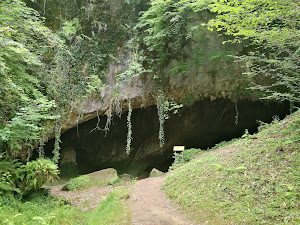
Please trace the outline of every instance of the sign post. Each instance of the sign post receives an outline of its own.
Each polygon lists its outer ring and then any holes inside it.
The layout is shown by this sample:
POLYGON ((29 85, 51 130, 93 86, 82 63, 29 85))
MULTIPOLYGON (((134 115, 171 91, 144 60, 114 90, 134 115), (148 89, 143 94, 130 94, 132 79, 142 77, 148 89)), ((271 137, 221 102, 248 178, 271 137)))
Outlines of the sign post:
MULTIPOLYGON (((184 149, 185 151, 185 146, 174 146, 173 149, 174 152, 177 153, 181 153, 182 161, 184 161, 183 154, 184 149)), ((175 156, 175 160, 176 162, 176 158, 175 156)))

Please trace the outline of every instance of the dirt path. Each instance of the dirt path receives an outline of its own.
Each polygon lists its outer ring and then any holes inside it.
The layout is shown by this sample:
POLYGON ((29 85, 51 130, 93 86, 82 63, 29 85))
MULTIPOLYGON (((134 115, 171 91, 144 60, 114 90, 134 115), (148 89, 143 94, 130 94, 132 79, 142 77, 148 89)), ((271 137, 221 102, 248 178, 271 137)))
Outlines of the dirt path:
POLYGON ((111 186, 101 187, 92 187, 88 189, 81 190, 75 191, 62 191, 62 187, 65 185, 58 185, 54 186, 48 186, 45 188, 49 189, 51 195, 54 196, 59 197, 63 197, 69 200, 70 204, 78 208, 83 211, 95 209, 105 197, 107 197, 112 190, 116 189, 111 186))
MULTIPOLYGON (((132 225, 196 225, 186 218, 184 214, 176 209, 176 208, 165 195, 165 194, 161 189, 165 176, 149 178, 137 181, 132 187, 129 182, 125 185, 130 188, 131 192, 128 202, 132 217, 132 225)), ((107 197, 112 190, 115 189, 124 187, 125 186, 115 187, 110 186, 102 187, 92 187, 88 189, 73 191, 61 191, 63 185, 58 185, 54 186, 47 186, 52 196, 63 197, 68 199, 72 205, 83 211, 88 210, 92 210, 98 206, 103 198, 107 197)))
POLYGON ((144 179, 137 182, 133 187, 133 189, 128 201, 129 201, 130 208, 132 213, 132 224, 137 225, 193 225, 194 223, 190 221, 180 212, 176 208, 169 200, 161 189, 162 184, 166 176, 156 177, 144 179))

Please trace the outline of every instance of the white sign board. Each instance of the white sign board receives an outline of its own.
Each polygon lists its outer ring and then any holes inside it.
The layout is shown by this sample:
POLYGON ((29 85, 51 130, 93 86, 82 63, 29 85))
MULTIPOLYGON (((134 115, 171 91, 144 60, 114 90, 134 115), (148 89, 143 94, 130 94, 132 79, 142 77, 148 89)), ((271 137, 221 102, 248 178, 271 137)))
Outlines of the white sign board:
POLYGON ((185 146, 174 146, 173 149, 173 151, 179 151, 177 152, 181 151, 184 151, 185 150, 185 146))

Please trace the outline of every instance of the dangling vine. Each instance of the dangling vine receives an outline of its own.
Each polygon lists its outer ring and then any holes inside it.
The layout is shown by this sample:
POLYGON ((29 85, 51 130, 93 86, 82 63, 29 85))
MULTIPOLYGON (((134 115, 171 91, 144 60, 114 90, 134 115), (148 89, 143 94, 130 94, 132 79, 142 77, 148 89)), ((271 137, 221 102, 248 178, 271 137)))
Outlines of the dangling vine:
POLYGON ((53 152, 53 156, 52 160, 54 163, 58 163, 58 161, 60 157, 60 148, 61 138, 60 140, 61 135, 61 131, 62 127, 61 123, 61 119, 60 118, 55 120, 55 140, 53 152))
POLYGON ((170 102, 167 100, 165 98, 163 94, 161 94, 158 96, 157 103, 157 111, 159 122, 159 131, 158 138, 160 143, 160 147, 163 147, 165 143, 164 125, 165 121, 165 120, 169 119, 169 112, 173 111, 173 114, 177 114, 180 107, 181 108, 184 106, 181 104, 176 104, 174 101, 170 102))
POLYGON ((165 143, 164 130, 165 114, 164 99, 163 95, 160 95, 157 100, 157 111, 159 122, 159 132, 158 137, 160 145, 160 147, 163 147, 165 143))
POLYGON ((127 137, 126 152, 128 156, 130 153, 131 148, 132 134, 132 125, 131 121, 132 113, 132 107, 130 98, 128 98, 128 107, 127 124, 128 131, 127 133, 127 137))
MULTIPOLYGON (((39 141, 39 146, 37 151, 39 156, 39 158, 44 158, 45 154, 44 156, 44 145, 47 140, 44 136, 44 139, 42 136, 39 141)), ((30 155, 28 151, 28 157, 27 161, 29 161, 30 155)))
POLYGON ((236 126, 238 123, 239 115, 237 101, 235 101, 235 122, 236 126))

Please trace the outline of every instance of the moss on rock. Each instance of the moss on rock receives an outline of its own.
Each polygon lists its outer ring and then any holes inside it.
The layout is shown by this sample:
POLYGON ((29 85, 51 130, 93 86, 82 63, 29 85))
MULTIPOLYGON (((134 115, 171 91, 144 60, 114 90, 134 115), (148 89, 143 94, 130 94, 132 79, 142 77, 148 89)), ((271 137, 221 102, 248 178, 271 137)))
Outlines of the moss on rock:
POLYGON ((62 189, 66 191, 73 191, 88 188, 94 186, 102 186, 111 185, 118 181, 118 177, 117 172, 115 169, 110 168, 102 170, 81 176, 71 179, 62 189))

